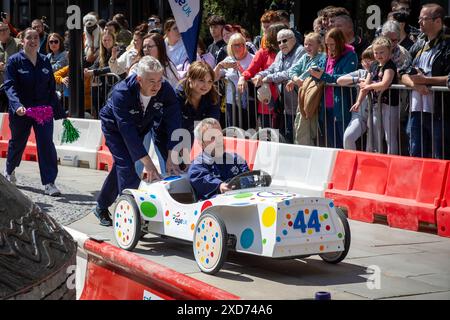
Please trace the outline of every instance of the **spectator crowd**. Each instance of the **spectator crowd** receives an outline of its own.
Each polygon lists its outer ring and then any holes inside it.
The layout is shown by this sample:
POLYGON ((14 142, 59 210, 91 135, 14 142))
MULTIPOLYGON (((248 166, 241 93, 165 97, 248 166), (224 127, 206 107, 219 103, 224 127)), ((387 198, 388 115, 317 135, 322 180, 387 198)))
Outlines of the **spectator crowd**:
MULTIPOLYGON (((450 73, 450 38, 445 9, 436 4, 423 5, 419 17, 411 18, 411 0, 395 0, 385 22, 376 32, 372 41, 357 33, 353 18, 346 8, 329 6, 319 11, 309 33, 302 34, 290 24, 289 13, 283 10, 268 10, 261 17, 261 33, 254 37, 240 25, 234 24, 217 15, 208 16, 207 23, 212 41, 209 45, 199 38, 196 62, 190 62, 176 21, 172 18, 163 21, 159 16, 153 16, 132 30, 123 14, 116 14, 111 21, 103 20, 93 11, 83 17, 83 59, 85 94, 85 109, 87 117, 98 118, 100 111, 107 101, 110 90, 116 83, 136 74, 139 61, 147 55, 159 61, 163 69, 163 77, 175 93, 182 116, 182 126, 192 133, 195 121, 211 118, 218 119, 224 128, 238 127, 244 130, 263 128, 278 129, 287 143, 386 152, 390 154, 450 159, 450 113, 445 107, 450 104, 450 94, 444 90, 435 93, 431 87, 447 87, 450 73), (419 28, 409 24, 415 19, 419 28)), ((44 21, 36 19, 29 26, 39 34, 39 53, 46 56, 53 68, 59 100, 67 106, 69 91, 69 34, 52 33, 44 21)), ((23 49, 23 32, 16 30, 6 16, 0 23, 0 83, 7 81, 5 72, 9 58, 23 49)), ((0 112, 8 112, 8 101, 4 89, 0 89, 0 112)))

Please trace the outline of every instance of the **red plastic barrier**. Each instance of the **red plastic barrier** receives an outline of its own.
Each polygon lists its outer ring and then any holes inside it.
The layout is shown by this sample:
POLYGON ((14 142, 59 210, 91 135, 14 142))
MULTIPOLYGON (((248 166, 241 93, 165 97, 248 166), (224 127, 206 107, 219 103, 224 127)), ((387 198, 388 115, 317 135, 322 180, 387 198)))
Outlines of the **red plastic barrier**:
MULTIPOLYGON (((3 122, 1 127, 0 138, 0 158, 6 158, 7 156, 9 141, 11 138, 11 132, 9 126, 9 114, 4 114, 3 118, 3 122)), ((27 161, 37 161, 38 158, 35 134, 33 129, 32 129, 25 149, 22 156, 22 160, 27 161)))
POLYGON ((441 202, 441 206, 437 212, 437 221, 438 235, 445 237, 450 237, 450 168, 449 170, 446 181, 443 199, 441 202))
POLYGON ((105 170, 109 172, 112 170, 113 163, 114 163, 112 155, 109 150, 109 149, 106 145, 104 136, 103 138, 102 136, 102 143, 100 148, 98 152, 97 153, 97 170, 105 170))
POLYGON ((150 299, 179 300, 239 300, 239 297, 179 273, 136 255, 106 243, 101 243, 90 240, 86 240, 84 247, 88 254, 88 267, 86 273, 85 286, 80 300, 137 300, 150 299))
MULTIPOLYGON (((235 153, 244 159, 245 159, 251 171, 253 168, 255 163, 256 157, 259 141, 255 140, 248 140, 232 138, 224 137, 224 146, 225 152, 231 153, 235 153)), ((191 161, 193 161, 202 151, 198 141, 195 141, 193 147, 191 151, 191 161)))
POLYGON ((33 128, 32 127, 31 132, 28 141, 23 154, 22 156, 22 160, 25 161, 37 161, 38 159, 38 155, 36 141, 35 133, 33 128))
POLYGON ((334 199, 336 205, 346 207, 349 213, 349 218, 370 223, 374 223, 374 214, 385 215, 390 226, 402 229, 419 231, 419 221, 436 225, 436 211, 440 204, 443 193, 443 189, 448 168, 448 162, 444 161, 402 157, 345 151, 340 151, 337 156, 332 182, 324 196, 334 199))
POLYGON ((8 114, 4 114, 1 127, 0 136, 0 157, 2 158, 6 158, 7 154, 9 141, 11 137, 11 135, 9 125, 9 116, 8 114))

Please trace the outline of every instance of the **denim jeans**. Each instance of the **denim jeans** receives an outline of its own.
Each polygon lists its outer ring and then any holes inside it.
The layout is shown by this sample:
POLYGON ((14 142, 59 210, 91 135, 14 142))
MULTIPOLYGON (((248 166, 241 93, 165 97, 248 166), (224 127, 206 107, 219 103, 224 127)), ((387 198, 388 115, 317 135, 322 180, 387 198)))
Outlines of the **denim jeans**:
POLYGON ((414 157, 433 158, 442 159, 442 120, 427 112, 411 112, 408 125, 408 133, 410 137, 410 155, 414 157))

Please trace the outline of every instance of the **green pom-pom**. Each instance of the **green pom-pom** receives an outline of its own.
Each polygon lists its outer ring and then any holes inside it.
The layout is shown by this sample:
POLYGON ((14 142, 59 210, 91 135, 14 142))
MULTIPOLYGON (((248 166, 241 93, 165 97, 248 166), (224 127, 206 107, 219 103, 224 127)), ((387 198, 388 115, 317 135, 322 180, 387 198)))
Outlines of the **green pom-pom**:
POLYGON ((64 128, 61 141, 61 144, 70 143, 68 144, 73 143, 79 139, 80 135, 79 131, 73 125, 70 120, 66 119, 63 122, 63 126, 64 128))

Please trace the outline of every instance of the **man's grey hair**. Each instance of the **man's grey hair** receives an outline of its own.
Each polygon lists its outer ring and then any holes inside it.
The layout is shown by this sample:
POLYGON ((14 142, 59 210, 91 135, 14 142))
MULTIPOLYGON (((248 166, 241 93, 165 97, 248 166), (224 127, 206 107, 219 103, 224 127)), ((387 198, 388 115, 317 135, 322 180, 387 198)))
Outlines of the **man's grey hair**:
POLYGON ((137 75, 142 78, 146 73, 162 73, 165 71, 164 70, 161 64, 158 60, 153 57, 149 56, 144 56, 139 62, 137 68, 137 75))
POLYGON ((289 29, 284 29, 280 31, 279 31, 277 35, 277 37, 278 39, 283 38, 295 37, 295 35, 293 31, 289 29))
POLYGON ((348 24, 349 25, 353 28, 354 28, 354 23, 352 17, 351 17, 347 15, 340 15, 335 17, 332 19, 337 20, 341 20, 348 24))
POLYGON ((397 33, 399 40, 401 36, 401 31, 400 24, 396 21, 389 20, 391 21, 387 21, 382 27, 382 35, 385 36, 389 33, 397 33))
POLYGON ((220 122, 217 120, 213 118, 207 118, 198 123, 198 124, 194 130, 194 137, 196 141, 202 142, 203 140, 203 134, 204 128, 210 128, 216 125, 220 126, 220 122))

